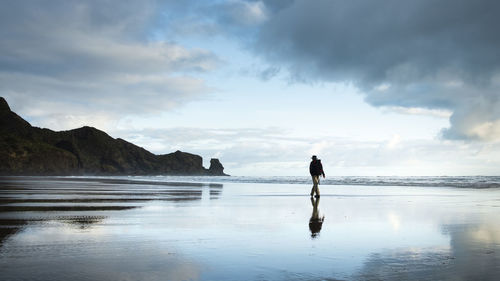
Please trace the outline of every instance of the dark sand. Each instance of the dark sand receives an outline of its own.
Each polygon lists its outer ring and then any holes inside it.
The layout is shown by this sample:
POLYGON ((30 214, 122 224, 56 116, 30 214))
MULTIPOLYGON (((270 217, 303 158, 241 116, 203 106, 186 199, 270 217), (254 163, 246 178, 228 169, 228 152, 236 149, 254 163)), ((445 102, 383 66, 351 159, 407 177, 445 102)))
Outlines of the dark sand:
POLYGON ((225 183, 221 184, 138 182, 112 179, 0 178, 0 280, 299 280, 500 280, 500 224, 498 218, 500 207, 500 189, 468 189, 421 187, 321 186, 322 195, 316 213, 325 219, 317 235, 312 235, 309 224, 313 209, 309 196, 310 185, 225 183))

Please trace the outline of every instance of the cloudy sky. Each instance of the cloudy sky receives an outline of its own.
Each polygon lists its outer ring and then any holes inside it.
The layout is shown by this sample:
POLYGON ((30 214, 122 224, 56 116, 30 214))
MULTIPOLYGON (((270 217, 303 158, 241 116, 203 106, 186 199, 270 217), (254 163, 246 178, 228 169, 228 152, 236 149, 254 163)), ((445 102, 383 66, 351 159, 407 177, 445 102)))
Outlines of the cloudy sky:
POLYGON ((327 175, 500 175, 500 32, 500 2, 487 0, 431 0, 409 1, 390 0, 312 1, 287 0, 253 1, 235 0, 219 1, 173 0, 143 1, 106 0, 102 1, 27 0, 3 2, 0 12, 0 95, 6 98, 12 109, 36 126, 64 130, 90 125, 137 144, 157 154, 169 153, 179 149, 201 155, 207 167, 210 157, 218 157, 230 175, 306 175, 310 155, 317 154, 323 161, 327 175))

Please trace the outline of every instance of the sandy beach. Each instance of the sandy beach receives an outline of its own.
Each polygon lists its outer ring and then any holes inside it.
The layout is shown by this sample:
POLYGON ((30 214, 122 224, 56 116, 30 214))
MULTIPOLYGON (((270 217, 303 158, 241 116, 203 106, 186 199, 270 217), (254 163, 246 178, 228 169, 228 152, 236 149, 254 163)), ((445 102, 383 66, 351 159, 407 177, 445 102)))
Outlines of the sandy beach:
POLYGON ((321 197, 315 214, 324 220, 318 233, 312 234, 309 225, 314 208, 309 195, 310 185, 300 184, 238 183, 194 183, 134 181, 122 179, 29 178, 0 178, 0 280, 336 280, 497 280, 500 275, 500 227, 498 220, 500 188, 478 189, 444 187, 392 186, 321 185, 321 197))

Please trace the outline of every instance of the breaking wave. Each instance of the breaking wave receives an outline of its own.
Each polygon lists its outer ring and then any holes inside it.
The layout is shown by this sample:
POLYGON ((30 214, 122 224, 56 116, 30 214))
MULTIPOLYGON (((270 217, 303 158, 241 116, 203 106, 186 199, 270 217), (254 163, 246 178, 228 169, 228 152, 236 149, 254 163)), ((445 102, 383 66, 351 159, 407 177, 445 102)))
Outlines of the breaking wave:
MULTIPOLYGON (((322 185, 348 185, 371 186, 404 186, 427 187, 441 187, 474 188, 479 189, 488 188, 500 188, 500 176, 462 176, 458 177, 448 176, 443 176, 435 177, 429 176, 407 177, 377 176, 372 177, 346 176, 344 177, 328 177, 320 180, 322 185)), ((287 176, 265 176, 261 177, 249 176, 209 177, 177 176, 129 176, 128 179, 133 180, 143 180, 169 182, 190 182, 213 183, 254 183, 277 184, 311 184, 310 177, 303 176, 299 177, 287 176)))

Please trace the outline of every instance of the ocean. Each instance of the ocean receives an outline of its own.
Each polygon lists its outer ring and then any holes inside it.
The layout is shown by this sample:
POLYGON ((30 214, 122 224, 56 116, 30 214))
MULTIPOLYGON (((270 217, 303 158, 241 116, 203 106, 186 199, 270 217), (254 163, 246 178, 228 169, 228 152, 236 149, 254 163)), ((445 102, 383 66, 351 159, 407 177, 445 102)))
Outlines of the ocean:
MULTIPOLYGON (((500 176, 414 176, 410 177, 394 176, 335 176, 320 179, 322 185, 346 185, 369 186, 410 186, 433 187, 445 187, 468 188, 480 189, 485 188, 500 188, 500 176)), ((106 178, 166 182, 228 183, 251 183, 274 184, 311 184, 311 178, 307 176, 223 176, 209 177, 203 176, 199 177, 195 176, 118 176, 116 177, 101 177, 106 178)))

